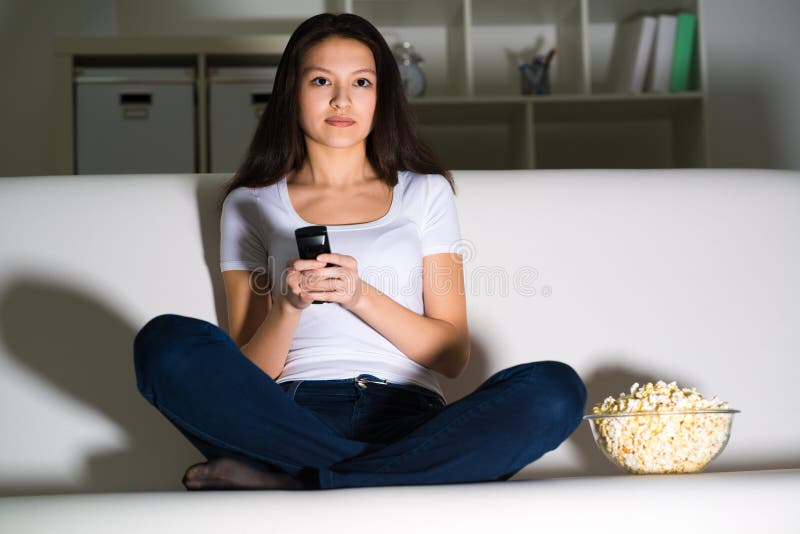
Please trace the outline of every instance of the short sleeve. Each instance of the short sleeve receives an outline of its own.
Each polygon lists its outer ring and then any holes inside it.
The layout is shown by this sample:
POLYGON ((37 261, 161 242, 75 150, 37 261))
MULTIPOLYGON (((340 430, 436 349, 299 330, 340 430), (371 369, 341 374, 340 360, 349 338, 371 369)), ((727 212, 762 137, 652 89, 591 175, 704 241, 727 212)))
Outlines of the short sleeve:
POLYGON ((241 270, 255 270, 261 268, 266 272, 267 260, 267 248, 263 240, 260 207, 259 199, 248 188, 240 187, 229 193, 223 203, 220 224, 220 271, 240 269, 241 270))
POLYGON ((452 251, 457 251, 461 235, 455 200, 455 196, 448 180, 443 175, 429 175, 428 190, 425 215, 421 231, 422 237, 422 256, 452 251))

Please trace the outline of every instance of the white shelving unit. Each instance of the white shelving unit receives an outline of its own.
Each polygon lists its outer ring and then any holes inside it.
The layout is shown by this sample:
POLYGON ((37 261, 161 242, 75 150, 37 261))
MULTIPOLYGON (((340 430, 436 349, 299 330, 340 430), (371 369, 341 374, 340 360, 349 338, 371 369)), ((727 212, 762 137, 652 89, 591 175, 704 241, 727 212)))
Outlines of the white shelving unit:
MULTIPOLYGON (((617 22, 638 11, 686 10, 698 15, 701 87, 706 87, 701 0, 343 0, 328 3, 332 11, 351 12, 367 18, 379 29, 390 45, 408 39, 423 57, 428 86, 426 96, 410 100, 419 121, 420 133, 450 169, 704 167, 708 161, 705 120, 705 96, 703 91, 667 94, 609 94, 606 74, 617 22), (551 95, 538 96, 521 95, 515 56, 530 60, 535 53, 544 53, 552 47, 558 49, 551 70, 551 95)), ((208 172, 208 133, 207 70, 209 66, 276 64, 297 21, 288 21, 286 34, 261 36, 162 37, 67 37, 57 40, 56 59, 59 84, 58 159, 63 173, 74 172, 74 121, 72 75, 76 66, 99 63, 186 64, 196 66, 198 172, 208 172)))

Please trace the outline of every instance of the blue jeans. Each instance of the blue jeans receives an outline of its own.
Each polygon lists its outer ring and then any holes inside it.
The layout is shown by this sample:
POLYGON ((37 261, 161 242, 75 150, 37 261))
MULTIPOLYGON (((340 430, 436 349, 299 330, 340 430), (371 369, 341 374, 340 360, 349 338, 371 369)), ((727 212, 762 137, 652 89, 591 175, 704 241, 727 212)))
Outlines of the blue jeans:
POLYGON ((174 314, 164 314, 151 319, 134 337, 134 362, 138 391, 157 409, 208 459, 226 455, 274 472, 284 472, 322 489, 371 486, 460 483, 506 479, 560 444, 579 426, 587 398, 585 384, 569 365, 555 361, 539 361, 516 365, 495 373, 470 394, 448 406, 437 393, 421 386, 386 383, 369 374, 338 380, 301 380, 278 384, 245 356, 226 332, 208 321, 174 314))

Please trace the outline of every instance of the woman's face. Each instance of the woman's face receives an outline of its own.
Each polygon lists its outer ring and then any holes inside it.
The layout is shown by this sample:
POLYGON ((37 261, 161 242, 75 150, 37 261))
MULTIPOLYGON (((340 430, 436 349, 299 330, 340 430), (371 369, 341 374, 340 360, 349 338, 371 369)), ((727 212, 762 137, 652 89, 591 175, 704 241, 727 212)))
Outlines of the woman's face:
POLYGON ((377 96, 377 79, 375 62, 371 50, 361 42, 354 39, 335 37, 330 37, 309 49, 301 67, 299 85, 300 126, 309 140, 331 147, 342 148, 353 146, 363 141, 371 131, 377 96), (341 126, 328 121, 336 116, 343 116, 355 121, 347 126, 341 126))

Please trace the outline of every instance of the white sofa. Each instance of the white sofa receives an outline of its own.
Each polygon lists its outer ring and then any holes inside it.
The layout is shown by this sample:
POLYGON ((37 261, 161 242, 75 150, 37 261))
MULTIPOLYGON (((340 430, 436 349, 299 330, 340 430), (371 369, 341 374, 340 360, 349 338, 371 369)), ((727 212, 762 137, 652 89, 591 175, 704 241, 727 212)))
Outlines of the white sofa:
POLYGON ((706 520, 704 528, 749 531, 764 523, 791 532, 798 517, 793 501, 800 492, 800 427, 795 403, 800 350, 800 173, 787 170, 454 171, 462 233, 472 351, 469 367, 458 380, 440 379, 449 403, 462 397, 499 369, 527 361, 555 359, 570 363, 586 381, 590 405, 639 383, 664 379, 728 401, 738 410, 727 449, 701 475, 634 476, 621 474, 597 449, 585 422, 566 442, 507 481, 451 485, 357 488, 311 492, 186 492, 180 482, 186 466, 204 459, 135 389, 131 342, 136 332, 155 314, 178 313, 225 325, 225 298, 219 267, 219 220, 215 207, 219 187, 229 175, 135 175, 18 177, 0 178, 0 429, 0 532, 106 532, 112 519, 116 532, 154 532, 185 524, 195 532, 322 526, 341 531, 374 527, 389 532, 457 525, 477 531, 506 526, 609 528, 645 520, 651 532, 676 528, 673 521, 652 522, 674 506, 682 528, 706 520))

